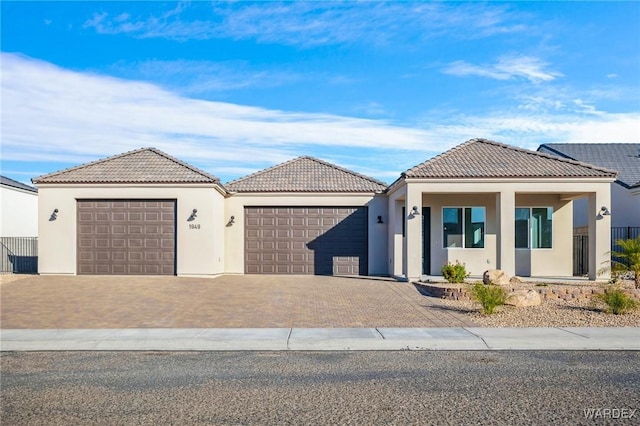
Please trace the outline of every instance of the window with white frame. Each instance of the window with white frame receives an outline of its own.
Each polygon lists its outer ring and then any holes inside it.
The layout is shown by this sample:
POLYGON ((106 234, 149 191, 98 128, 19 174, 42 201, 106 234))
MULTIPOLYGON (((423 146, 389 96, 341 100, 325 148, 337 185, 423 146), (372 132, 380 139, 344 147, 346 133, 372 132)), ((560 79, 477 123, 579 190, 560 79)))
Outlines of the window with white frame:
POLYGON ((443 248, 484 248, 486 214, 485 207, 443 207, 443 248))
POLYGON ((552 227, 553 207, 519 207, 515 209, 515 248, 524 249, 531 249, 552 248, 552 227))

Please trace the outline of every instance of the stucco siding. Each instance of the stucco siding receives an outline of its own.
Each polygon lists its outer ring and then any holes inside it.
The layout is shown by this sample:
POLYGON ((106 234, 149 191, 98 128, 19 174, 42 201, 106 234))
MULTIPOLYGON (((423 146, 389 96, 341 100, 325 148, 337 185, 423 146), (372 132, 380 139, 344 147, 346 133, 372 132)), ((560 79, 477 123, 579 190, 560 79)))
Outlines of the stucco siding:
POLYGON ((423 194, 423 206, 431 207, 431 274, 440 275, 442 266, 449 262, 454 263, 458 261, 465 264, 468 272, 474 275, 482 274, 487 269, 496 268, 496 257, 497 247, 496 236, 497 232, 496 225, 496 211, 495 194, 454 194, 450 195, 440 194, 423 194), (443 233, 442 212, 444 207, 486 207, 486 223, 484 248, 443 248, 443 233))
POLYGON ((40 185, 39 190, 39 198, 38 219, 41 232, 39 248, 39 273, 44 274, 77 274, 76 260, 77 229, 76 199, 176 199, 176 275, 216 275, 224 272, 224 197, 211 185, 158 185, 130 186, 122 185, 98 185, 84 186, 62 185, 40 185), (186 221, 192 214, 193 209, 197 209, 197 215, 194 221, 186 221), (58 209, 57 218, 50 221, 53 210, 58 209))
MULTIPOLYGON (((611 205, 607 206, 611 212, 611 223, 613 227, 640 227, 640 196, 634 194, 629 190, 616 183, 611 183, 611 205)), ((588 224, 588 198, 582 198, 575 201, 573 227, 586 227, 588 224)))

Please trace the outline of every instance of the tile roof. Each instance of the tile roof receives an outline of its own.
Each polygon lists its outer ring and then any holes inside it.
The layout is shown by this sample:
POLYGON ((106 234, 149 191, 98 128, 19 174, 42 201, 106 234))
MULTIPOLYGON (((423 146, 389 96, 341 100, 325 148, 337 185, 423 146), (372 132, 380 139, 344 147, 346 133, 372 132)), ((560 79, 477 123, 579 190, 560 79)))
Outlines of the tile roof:
POLYGON ((507 145, 483 139, 472 139, 404 172, 403 177, 414 178, 561 178, 615 177, 617 172, 592 165, 507 145))
POLYGON ((228 183, 224 186, 229 190, 235 192, 380 192, 386 190, 386 184, 371 178, 321 160, 307 156, 303 156, 255 173, 228 183))
POLYGON ((4 186, 7 186, 27 191, 37 193, 37 189, 33 187, 3 176, 0 176, 0 184, 4 186))
POLYGON ((142 148, 121 154, 41 176, 33 179, 34 184, 49 183, 77 183, 81 184, 96 183, 219 183, 219 179, 154 148, 142 148))
POLYGON ((554 143, 540 145, 538 150, 562 157, 594 164, 598 166, 618 171, 617 182, 628 188, 631 187, 640 186, 640 143, 554 143))

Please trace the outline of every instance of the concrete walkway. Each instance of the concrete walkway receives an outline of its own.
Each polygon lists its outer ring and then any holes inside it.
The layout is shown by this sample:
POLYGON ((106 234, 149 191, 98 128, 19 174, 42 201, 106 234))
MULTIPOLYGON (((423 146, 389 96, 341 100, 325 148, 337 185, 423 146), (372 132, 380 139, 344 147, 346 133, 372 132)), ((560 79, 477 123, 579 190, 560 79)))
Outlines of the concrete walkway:
POLYGON ((320 351, 325 350, 640 350, 640 327, 606 328, 492 328, 464 327, 415 328, 256 328, 232 329, 210 328, 188 329, 45 329, 41 330, 15 329, 0 330, 0 351, 142 351, 156 350, 167 351, 224 351, 247 350, 265 351, 306 350, 320 351))

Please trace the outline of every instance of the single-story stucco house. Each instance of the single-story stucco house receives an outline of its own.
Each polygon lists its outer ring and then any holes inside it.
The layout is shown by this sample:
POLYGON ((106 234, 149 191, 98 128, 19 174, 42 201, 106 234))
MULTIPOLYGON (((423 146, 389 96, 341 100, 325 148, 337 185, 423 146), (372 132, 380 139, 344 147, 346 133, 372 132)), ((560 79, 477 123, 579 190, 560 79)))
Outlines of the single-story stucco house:
POLYGON ((572 275, 572 200, 585 197, 589 200, 590 279, 597 279, 595 272, 607 260, 610 246, 610 216, 600 214, 601 206, 609 206, 611 184, 616 178, 616 171, 481 139, 473 139, 404 172, 390 187, 374 179, 311 157, 300 157, 223 185, 217 178, 153 148, 140 149, 33 179, 40 192, 39 211, 40 235, 39 272, 43 274, 137 274, 214 275, 226 273, 269 274, 384 275, 415 279, 424 274, 438 276, 444 263, 458 261, 465 263, 471 275, 480 275, 487 269, 500 268, 510 275, 567 277, 572 275))

